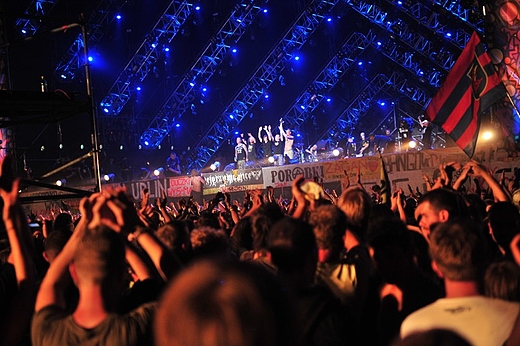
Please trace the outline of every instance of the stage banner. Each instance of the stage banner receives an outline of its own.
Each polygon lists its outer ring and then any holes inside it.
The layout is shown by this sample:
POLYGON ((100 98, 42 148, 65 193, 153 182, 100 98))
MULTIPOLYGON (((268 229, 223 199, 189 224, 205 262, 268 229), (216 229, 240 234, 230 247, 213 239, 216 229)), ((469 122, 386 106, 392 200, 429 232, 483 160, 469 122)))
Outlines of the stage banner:
POLYGON ((373 185, 374 184, 380 184, 380 172, 381 162, 378 156, 370 156, 368 157, 352 158, 333 161, 327 161, 323 162, 324 176, 324 182, 340 181, 342 190, 346 188, 349 180, 352 187, 356 182, 358 171, 361 175, 361 180, 363 184, 373 185), (346 175, 348 175, 348 180, 346 179, 346 175))
POLYGON ((264 187, 272 186, 274 188, 291 186, 292 181, 299 175, 303 174, 306 179, 316 179, 321 182, 324 178, 324 172, 323 163, 311 163, 307 164, 303 164, 283 166, 264 167, 262 170, 263 172, 263 179, 264 187))
MULTIPOLYGON (((453 162, 465 163, 469 160, 466 154, 458 147, 439 150, 431 150, 413 151, 390 154, 384 155, 383 158, 387 171, 390 175, 395 173, 409 171, 416 171, 421 176, 420 171, 427 173, 437 168, 442 164, 453 162)), ((478 159, 478 153, 473 158, 478 159)))
POLYGON ((144 189, 148 189, 150 193, 150 199, 160 198, 163 190, 166 191, 167 197, 186 197, 190 196, 192 187, 190 177, 177 177, 173 178, 167 178, 152 180, 130 182, 126 184, 127 190, 134 200, 141 200, 141 191, 144 189))
POLYGON ((203 176, 206 182, 204 189, 204 195, 209 195, 214 194, 220 191, 223 192, 235 192, 256 189, 263 189, 263 176, 262 169, 248 169, 240 170, 236 169, 236 170, 227 171, 215 173, 205 173, 203 176))

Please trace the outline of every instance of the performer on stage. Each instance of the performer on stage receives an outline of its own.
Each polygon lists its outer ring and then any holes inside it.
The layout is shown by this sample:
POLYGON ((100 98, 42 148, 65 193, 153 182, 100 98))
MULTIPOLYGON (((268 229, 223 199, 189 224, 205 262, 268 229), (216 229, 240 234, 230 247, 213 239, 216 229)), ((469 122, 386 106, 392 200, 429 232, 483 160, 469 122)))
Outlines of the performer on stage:
POLYGON ((283 165, 285 161, 284 158, 283 151, 284 153, 284 144, 283 142, 280 134, 276 134, 274 138, 273 144, 272 149, 273 147, 273 154, 275 157, 277 165, 283 165))
POLYGON ((355 142, 354 141, 354 137, 352 136, 348 136, 347 142, 345 148, 345 158, 351 157, 355 157, 357 153, 357 147, 355 142))
POLYGON ((264 125, 263 129, 265 133, 262 136, 262 126, 259 127, 258 132, 258 137, 259 141, 262 145, 263 156, 264 158, 268 158, 273 155, 272 154, 272 148, 273 138, 271 130, 271 125, 264 125))
POLYGON ((257 157, 257 152, 256 148, 257 148, 256 144, 257 144, 255 137, 250 133, 248 133, 247 147, 248 151, 248 156, 249 160, 254 162, 256 165, 257 157))
POLYGON ((292 160, 294 157, 294 150, 293 146, 294 142, 294 137, 292 134, 291 130, 289 129, 284 130, 283 125, 284 122, 283 119, 280 119, 280 123, 279 127, 280 133, 285 144, 284 147, 284 156, 288 156, 287 157, 292 160))
POLYGON ((411 136, 410 131, 410 126, 408 122, 404 119, 402 119, 399 124, 398 131, 399 148, 402 151, 406 151, 408 150, 411 136))
POLYGON ((312 146, 305 150, 306 154, 307 162, 317 162, 318 160, 318 156, 317 158, 318 152, 318 148, 317 144, 312 145, 312 146))
POLYGON ((387 138, 388 139, 385 146, 384 152, 389 153, 393 153, 395 150, 395 139, 390 129, 386 129, 385 131, 385 135, 387 138))
POLYGON ((192 191, 191 195, 192 195, 194 200, 200 205, 202 205, 203 201, 203 188, 206 183, 206 182, 203 176, 197 170, 193 169, 192 168, 190 180, 192 187, 192 191))
POLYGON ((177 155, 174 151, 171 151, 169 156, 166 161, 166 166, 165 175, 170 177, 177 176, 181 175, 182 174, 180 166, 180 160, 177 155))
POLYGON ((369 152, 370 148, 370 141, 366 137, 365 132, 361 132, 360 134, 360 138, 358 148, 359 146, 359 151, 357 154, 357 156, 367 156, 369 152))
POLYGON ((421 127, 422 139, 422 144, 424 145, 424 149, 431 149, 432 143, 432 126, 428 119, 425 118, 424 115, 420 115, 418 120, 421 127))
POLYGON ((241 137, 237 137, 236 141, 237 145, 235 146, 235 150, 234 159, 237 164, 237 168, 240 169, 245 169, 245 165, 248 160, 248 150, 246 145, 242 142, 242 138, 241 137))

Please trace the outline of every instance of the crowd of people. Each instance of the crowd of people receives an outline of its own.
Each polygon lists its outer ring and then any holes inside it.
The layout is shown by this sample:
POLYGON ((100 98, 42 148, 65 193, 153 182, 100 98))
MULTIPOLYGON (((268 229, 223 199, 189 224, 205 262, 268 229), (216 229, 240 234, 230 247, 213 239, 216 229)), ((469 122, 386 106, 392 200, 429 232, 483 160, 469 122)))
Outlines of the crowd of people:
POLYGON ((382 180, 380 185, 364 186, 360 175, 341 192, 323 190, 318 179, 306 180, 301 175, 292 182, 292 197, 275 196, 273 187, 245 192, 243 200, 232 200, 229 194, 220 192, 199 204, 193 197, 172 202, 164 195, 154 201, 144 189, 140 201, 133 201, 122 187, 105 189, 81 200, 78 219, 63 211, 52 220, 29 218, 19 202, 19 180, 10 172, 10 158, 4 158, 0 167, 0 190, 4 235, 0 273, 0 326, 3 345, 381 345, 519 345, 520 339, 520 180, 518 176, 495 178, 479 162, 451 163, 440 167, 440 176, 434 181, 424 175, 427 191, 415 189, 391 191, 390 182, 382 180), (43 222, 43 229, 30 231, 27 220, 43 222))

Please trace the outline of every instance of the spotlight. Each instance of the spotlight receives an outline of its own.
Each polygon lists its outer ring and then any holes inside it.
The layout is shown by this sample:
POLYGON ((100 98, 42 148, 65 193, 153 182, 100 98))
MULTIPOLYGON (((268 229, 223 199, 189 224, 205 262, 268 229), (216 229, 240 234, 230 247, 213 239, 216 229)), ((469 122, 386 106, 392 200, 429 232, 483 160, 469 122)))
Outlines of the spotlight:
POLYGON ((417 144, 415 141, 410 141, 409 143, 409 147, 412 149, 416 148, 417 144))
POLYGON ((482 139, 487 141, 492 139, 493 137, 493 133, 490 131, 484 131, 482 135, 482 139))
POLYGON ((340 155, 340 151, 338 149, 334 149, 332 153, 334 154, 332 155, 336 157, 340 155))
POLYGON ((141 91, 142 90, 140 86, 137 86, 136 89, 137 91, 141 91))
POLYGON ((115 178, 115 174, 113 173, 108 173, 110 174, 106 174, 104 175, 104 179, 107 183, 109 181, 113 181, 115 178))
POLYGON ((163 173, 164 169, 165 168, 160 167, 156 169, 153 172, 154 176, 158 177, 163 173))
POLYGON ((93 61, 93 57, 89 56, 88 59, 89 62, 92 62, 93 61))
POLYGON ((275 162, 275 158, 272 156, 271 155, 268 159, 268 162, 272 164, 275 162))
POLYGON ((213 171, 219 171, 220 169, 220 163, 219 161, 215 161, 214 163, 210 165, 210 169, 213 171))
POLYGON ((58 186, 64 186, 66 184, 66 180, 64 179, 60 179, 58 180, 54 183, 58 186))

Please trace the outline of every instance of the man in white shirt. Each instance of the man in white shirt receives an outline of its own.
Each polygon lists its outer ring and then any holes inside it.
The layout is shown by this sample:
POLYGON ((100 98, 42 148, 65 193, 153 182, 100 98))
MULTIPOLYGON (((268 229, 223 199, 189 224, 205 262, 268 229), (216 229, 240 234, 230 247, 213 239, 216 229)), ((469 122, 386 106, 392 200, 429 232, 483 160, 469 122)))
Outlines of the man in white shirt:
POLYGON ((444 279, 446 296, 408 316, 401 325, 401 337, 403 338, 413 333, 434 329, 447 329, 457 333, 476 346, 481 345, 486 346, 503 345, 510 334, 516 318, 520 310, 520 304, 501 300, 488 298, 481 295, 479 289, 479 283, 486 265, 486 244, 482 228, 476 223, 469 219, 454 219, 441 224, 434 228, 430 236, 430 251, 432 258, 432 267, 439 276, 444 279))

